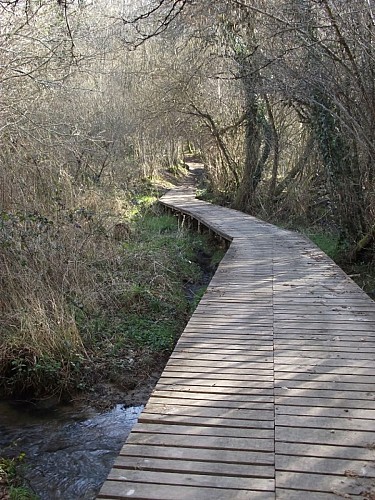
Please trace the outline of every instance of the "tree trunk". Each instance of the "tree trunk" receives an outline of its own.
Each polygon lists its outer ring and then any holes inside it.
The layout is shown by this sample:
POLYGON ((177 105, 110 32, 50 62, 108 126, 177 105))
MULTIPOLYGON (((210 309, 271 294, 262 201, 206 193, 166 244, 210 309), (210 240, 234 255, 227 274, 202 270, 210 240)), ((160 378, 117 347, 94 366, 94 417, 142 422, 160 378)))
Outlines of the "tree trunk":
POLYGON ((252 212, 255 205, 255 191, 260 179, 259 165, 261 145, 261 136, 258 115, 259 111, 258 100, 254 90, 254 83, 251 78, 244 77, 245 93, 245 108, 246 118, 245 141, 245 161, 241 180, 236 195, 234 204, 235 208, 249 212, 252 212))

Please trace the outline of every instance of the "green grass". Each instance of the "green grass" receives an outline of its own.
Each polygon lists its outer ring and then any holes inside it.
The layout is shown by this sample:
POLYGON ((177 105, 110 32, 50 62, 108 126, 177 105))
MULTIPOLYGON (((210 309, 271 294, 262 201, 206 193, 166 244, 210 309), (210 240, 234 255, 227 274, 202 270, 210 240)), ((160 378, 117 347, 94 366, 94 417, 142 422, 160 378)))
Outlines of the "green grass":
POLYGON ((167 215, 159 215, 155 213, 149 213, 145 216, 140 217, 134 222, 133 239, 123 245, 124 260, 127 264, 127 270, 126 279, 130 282, 121 299, 121 328, 126 338, 140 346, 146 346, 154 350, 170 351, 173 347, 175 341, 190 313, 190 305, 184 291, 185 283, 198 281, 202 278, 202 273, 197 263, 194 262, 194 253, 199 249, 212 252, 205 237, 184 231, 179 228, 175 217, 167 215))
POLYGON ((320 232, 311 232, 307 230, 305 233, 318 247, 332 259, 336 262, 340 256, 340 246, 339 237, 336 233, 320 232))
POLYGON ((9 490, 9 500, 37 500, 40 498, 39 497, 26 487, 20 486, 11 486, 9 490))
POLYGON ((166 351, 168 352, 172 350, 176 336, 178 332, 178 326, 173 319, 169 320, 164 318, 160 320, 156 320, 149 318, 143 318, 135 315, 127 318, 126 322, 124 324, 124 330, 126 333, 126 339, 132 341, 137 345, 142 347, 144 346, 149 348, 153 351, 166 351))
MULTIPOLYGON (((143 378, 138 369, 145 370, 143 360, 150 356, 165 356, 170 353, 189 318, 204 292, 205 286, 199 285, 204 275, 197 261, 197 251, 212 255, 212 266, 218 264, 224 253, 224 249, 219 249, 207 236, 188 231, 180 228, 176 217, 163 214, 155 203, 151 203, 139 211, 131 220, 131 236, 127 241, 121 242, 121 264, 118 270, 118 278, 122 281, 117 294, 111 293, 113 301, 109 309, 99 311, 92 317, 88 317, 81 311, 77 311, 77 319, 85 344, 93 361, 93 370, 98 363, 105 367, 104 373, 95 376, 122 384, 134 377, 143 378), (199 289, 194 300, 190 300, 185 288, 190 284, 199 289)), ((77 386, 85 389, 93 384, 89 381, 78 380, 77 386)))

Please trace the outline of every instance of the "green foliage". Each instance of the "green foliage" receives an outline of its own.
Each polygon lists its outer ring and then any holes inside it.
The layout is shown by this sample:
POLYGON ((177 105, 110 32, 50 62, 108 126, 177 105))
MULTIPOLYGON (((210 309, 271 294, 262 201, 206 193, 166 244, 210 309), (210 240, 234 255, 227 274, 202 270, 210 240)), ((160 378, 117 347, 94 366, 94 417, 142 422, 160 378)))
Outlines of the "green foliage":
MULTIPOLYGON (((202 271, 197 262, 197 251, 212 256, 212 263, 215 267, 223 256, 224 250, 218 249, 207 237, 186 231, 180 228, 176 217, 161 213, 156 206, 139 211, 132 221, 131 239, 121 243, 122 265, 119 271, 123 285, 114 299, 110 309, 100 311, 93 317, 88 317, 81 311, 77 310, 77 320, 86 347, 90 349, 94 360, 100 358, 104 361, 108 378, 115 382, 128 377, 127 372, 135 372, 137 363, 149 353, 162 354, 171 352, 178 337, 205 290, 202 286, 191 302, 185 289, 188 283, 199 283, 202 278, 202 271)), ((76 387, 86 389, 91 384, 81 379, 76 387)))
MULTIPOLYGON (((190 312, 190 306, 184 290, 184 283, 198 281, 201 277, 201 271, 198 264, 194 262, 194 252, 198 249, 208 249, 209 244, 202 236, 179 230, 175 216, 148 214, 135 222, 134 238, 123 245, 124 260, 127 264, 126 277, 128 285, 119 298, 118 325, 113 328, 109 328, 120 341, 118 345, 122 345, 128 341, 139 346, 144 346, 157 351, 170 351, 190 312)), ((215 258, 219 259, 219 252, 215 258)))
POLYGON ((228 190, 220 189, 216 187, 214 190, 212 185, 208 185, 201 188, 197 189, 196 196, 199 199, 215 204, 223 206, 231 206, 233 199, 233 193, 228 190))
POLYGON ((141 223, 141 229, 145 234, 142 235, 149 239, 149 237, 155 233, 159 235, 165 233, 176 232, 176 222, 175 218, 168 215, 161 215, 156 217, 154 216, 145 217, 141 223))
POLYGON ((39 497, 36 495, 26 487, 21 486, 15 487, 16 486, 11 486, 9 490, 9 500, 38 500, 39 497))
POLYGON ((340 242, 338 234, 327 232, 313 232, 311 233, 307 231, 306 233, 309 238, 325 253, 332 259, 336 261, 339 259, 340 251, 340 242))
POLYGON ((154 351, 166 351, 170 352, 173 348, 178 331, 178 322, 171 320, 163 319, 157 322, 149 318, 144 318, 133 315, 134 316, 129 316, 124 324, 127 338, 133 342, 138 346, 145 346, 154 351))
POLYGON ((0 457, 0 478, 1 482, 5 482, 11 480, 15 477, 16 473, 16 466, 18 459, 12 459, 0 457))
POLYGON ((211 256, 211 265, 214 267, 218 266, 221 261, 223 258, 226 252, 226 250, 222 247, 216 247, 213 251, 212 255, 211 256))
POLYGON ((12 357, 6 362, 3 359, 3 370, 8 374, 3 388, 9 387, 9 391, 15 391, 21 395, 45 393, 52 394, 60 391, 69 386, 77 374, 85 364, 85 359, 82 354, 72 352, 70 356, 64 356, 64 353, 60 353, 59 359, 46 355, 35 356, 30 352, 20 352, 12 357))
POLYGON ((23 485, 18 471, 23 467, 26 455, 22 451, 17 457, 11 458, 0 457, 0 484, 4 484, 8 491, 9 500, 38 500, 38 498, 30 489, 23 485))

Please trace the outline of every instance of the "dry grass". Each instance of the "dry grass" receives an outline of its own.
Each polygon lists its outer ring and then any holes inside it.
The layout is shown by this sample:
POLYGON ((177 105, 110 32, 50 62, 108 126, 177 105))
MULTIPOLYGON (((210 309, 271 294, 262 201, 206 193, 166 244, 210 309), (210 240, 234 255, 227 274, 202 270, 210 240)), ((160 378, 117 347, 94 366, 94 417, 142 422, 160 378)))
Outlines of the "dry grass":
POLYGON ((45 164, 42 172, 38 166, 27 162, 24 156, 13 158, 12 166, 9 155, 3 157, 0 166, 1 191, 0 232, 0 284, 1 288, 0 305, 0 381, 2 393, 34 391, 42 379, 49 373, 51 386, 61 377, 68 379, 78 360, 87 357, 82 339, 76 322, 77 312, 91 313, 99 308, 111 307, 116 295, 116 281, 114 277, 123 266, 121 243, 112 236, 116 224, 124 220, 129 212, 130 203, 125 193, 107 185, 74 183, 68 171, 45 164), (109 294, 107 284, 111 283, 109 294))
POLYGON ((10 161, 7 156, 0 166, 3 205, 0 213, 0 284, 2 291, 0 302, 0 394, 4 396, 40 397, 53 394, 61 395, 79 388, 90 389, 93 383, 108 380, 121 383, 124 388, 139 378, 139 370, 145 370, 145 359, 165 356, 173 346, 177 335, 182 329, 190 311, 184 291, 185 284, 199 276, 199 268, 193 261, 192 247, 203 244, 179 232, 173 219, 154 213, 155 190, 152 185, 133 172, 133 183, 126 182, 123 189, 116 187, 122 185, 121 180, 105 179, 98 184, 90 180, 75 182, 68 171, 44 160, 44 174, 38 181, 34 165, 26 162, 25 158, 14 158, 14 167, 8 170, 3 166, 10 161))

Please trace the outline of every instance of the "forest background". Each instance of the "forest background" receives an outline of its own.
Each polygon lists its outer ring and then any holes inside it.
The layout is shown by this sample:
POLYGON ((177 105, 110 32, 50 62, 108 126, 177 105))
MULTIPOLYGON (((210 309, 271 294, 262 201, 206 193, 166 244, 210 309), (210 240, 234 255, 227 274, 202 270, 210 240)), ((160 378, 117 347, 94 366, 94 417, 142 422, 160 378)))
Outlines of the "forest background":
MULTIPOLYGON (((130 365, 136 353, 123 355, 124 339, 119 340, 120 331, 133 331, 132 341, 154 349, 169 350, 173 344, 174 333, 164 327, 154 332, 155 318, 141 325, 138 318, 148 311, 161 311, 166 319, 180 314, 179 305, 165 299, 176 295, 170 285, 178 272, 162 260, 166 240, 150 254, 152 229, 161 235, 170 231, 170 221, 149 222, 164 172, 179 173, 187 152, 204 162, 206 179, 198 194, 205 199, 251 213, 265 220, 312 234, 336 260, 340 260, 369 293, 374 286, 375 188, 375 6, 373 0, 138 0, 134 1, 0 0, 0 319, 1 341, 0 372, 3 394, 38 392, 41 387, 61 391, 74 381, 78 388, 86 383, 82 374, 91 361, 107 363, 102 354, 130 365), (145 328, 155 334, 152 340, 143 336, 145 328), (139 237, 149 243, 141 250, 139 237)), ((181 248, 193 244, 185 242, 172 250, 172 260, 182 268, 190 261, 181 248)))

